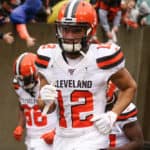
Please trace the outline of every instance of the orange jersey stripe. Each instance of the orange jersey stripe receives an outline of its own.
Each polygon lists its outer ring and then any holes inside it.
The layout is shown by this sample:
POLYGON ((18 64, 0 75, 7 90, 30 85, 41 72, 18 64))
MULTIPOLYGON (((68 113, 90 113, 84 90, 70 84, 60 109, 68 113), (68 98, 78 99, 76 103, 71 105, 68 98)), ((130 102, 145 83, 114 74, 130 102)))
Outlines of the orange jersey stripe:
POLYGON ((115 53, 115 54, 108 56, 98 59, 97 58, 97 63, 98 67, 104 69, 108 69, 113 67, 117 65, 123 61, 124 60, 124 56, 122 50, 121 52, 120 50, 115 53))
POLYGON ((117 119, 117 121, 122 121, 127 119, 131 117, 135 117, 136 116, 138 112, 137 109, 135 109, 127 113, 123 114, 120 115, 117 119))
POLYGON ((36 60, 35 63, 38 67, 45 68, 47 68, 50 58, 45 56, 42 56, 38 55, 36 60))

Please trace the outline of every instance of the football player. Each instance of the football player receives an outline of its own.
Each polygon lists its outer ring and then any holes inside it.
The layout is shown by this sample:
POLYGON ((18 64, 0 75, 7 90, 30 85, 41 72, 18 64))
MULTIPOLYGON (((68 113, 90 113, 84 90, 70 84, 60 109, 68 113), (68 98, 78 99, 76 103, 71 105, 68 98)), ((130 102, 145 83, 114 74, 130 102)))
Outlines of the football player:
MULTIPOLYGON (((143 147, 143 143, 144 139, 143 138, 143 134, 141 128, 137 119, 137 114, 138 112, 136 107, 135 104, 131 103, 130 103, 126 109, 121 113, 117 119, 116 123, 115 123, 109 136, 109 148, 106 150, 141 150, 143 147)), ((107 95, 108 101, 106 107, 106 111, 107 111, 111 110, 117 99, 118 91, 116 86, 110 81, 108 83, 107 95)))
MULTIPOLYGON (((53 139, 55 134, 55 128, 57 119, 56 117, 56 113, 55 111, 51 112, 50 111, 46 114, 42 114, 41 110, 37 104, 37 100, 39 96, 39 88, 40 82, 35 65, 35 61, 36 55, 32 53, 22 53, 16 60, 14 64, 14 77, 13 84, 19 100, 19 118, 17 126, 14 131, 13 133, 14 137, 17 141, 21 141, 23 134, 23 133, 26 128, 26 132, 25 143, 27 147, 27 150, 52 150, 53 139)), ((54 109, 55 106, 51 106, 51 110, 55 110, 54 109)))
POLYGON ((124 109, 132 100, 136 90, 136 83, 128 71, 125 67, 124 55, 119 46, 112 43, 104 44, 90 44, 89 41, 95 32, 97 21, 96 13, 93 7, 88 2, 80 0, 70 0, 67 4, 63 5, 58 14, 58 18, 56 22, 56 35, 58 40, 58 44, 50 43, 46 45, 43 45, 38 49, 36 63, 40 76, 41 84, 40 97, 43 102, 50 103, 54 102, 58 106, 59 124, 56 129, 56 133, 54 143, 54 150, 91 150, 104 149, 108 147, 108 136, 117 118, 124 109), (110 79, 117 85, 121 92, 120 97, 118 97, 117 102, 111 111, 105 113, 105 108, 107 100, 106 95, 107 81, 110 79), (55 87, 57 88, 58 96, 56 101, 55 99, 55 93, 53 99, 51 83, 55 83, 55 87))

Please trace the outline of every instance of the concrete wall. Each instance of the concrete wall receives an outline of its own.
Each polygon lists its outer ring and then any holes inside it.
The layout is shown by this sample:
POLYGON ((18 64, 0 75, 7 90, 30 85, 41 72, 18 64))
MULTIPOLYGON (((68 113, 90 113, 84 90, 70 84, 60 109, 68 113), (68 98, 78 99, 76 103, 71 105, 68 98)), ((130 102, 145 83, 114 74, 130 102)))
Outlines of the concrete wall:
MULTIPOLYGON (((14 32, 15 38, 15 42, 11 46, 3 42, 5 41, 0 41, 0 99, 1 97, 0 104, 0 145, 0 150, 25 150, 25 147, 22 141, 20 144, 19 142, 14 141, 12 132, 16 125, 17 121, 17 109, 18 111, 17 102, 17 98, 13 90, 12 85, 12 66, 15 58, 20 54, 26 51, 36 52, 37 48, 42 44, 45 44, 49 42, 56 42, 55 35, 55 29, 52 25, 40 24, 31 24, 27 27, 29 27, 29 31, 37 40, 37 44, 32 48, 26 48, 25 42, 19 39, 17 35, 14 32)), ((132 30, 128 31, 123 27, 121 27, 118 36, 119 42, 125 54, 127 67, 137 82, 138 84, 138 89, 136 97, 133 101, 136 103, 139 110, 139 120, 142 126, 144 134, 145 141, 150 141, 150 121, 149 117, 150 111, 149 112, 150 100, 149 102, 150 96, 149 94, 150 90, 149 86, 150 70, 150 42, 149 38, 150 32, 150 27, 145 27, 139 30, 132 30)), ((6 25, 1 27, 0 26, 0 31, 5 32, 12 31, 15 29, 10 25, 6 25)), ((98 27, 98 35, 101 39, 101 31, 98 27)))

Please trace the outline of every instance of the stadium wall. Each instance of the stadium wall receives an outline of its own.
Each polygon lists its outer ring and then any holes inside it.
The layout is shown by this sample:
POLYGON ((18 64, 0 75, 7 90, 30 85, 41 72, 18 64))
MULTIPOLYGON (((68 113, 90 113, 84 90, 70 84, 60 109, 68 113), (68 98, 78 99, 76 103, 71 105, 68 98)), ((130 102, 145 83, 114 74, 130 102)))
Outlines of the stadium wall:
MULTIPOLYGON (((32 36, 36 38, 36 45, 31 48, 27 48, 25 42, 21 40, 15 32, 14 28, 11 24, 5 25, 0 27, 0 32, 7 32, 12 31, 15 38, 15 42, 11 45, 6 44, 4 41, 0 40, 0 76, 1 80, 0 81, 0 121, 1 119, 0 128, 0 149, 5 150, 25 150, 25 147, 23 143, 16 142, 13 138, 13 134, 12 133, 17 123, 17 111, 18 109, 17 96, 16 96, 12 86, 12 82, 13 76, 12 77, 13 67, 13 63, 16 57, 20 54, 26 51, 36 52, 37 48, 42 44, 46 44, 50 42, 56 42, 55 33, 55 28, 53 25, 49 25, 42 23, 37 24, 28 24, 29 31, 32 36)), ((138 85, 138 89, 134 101, 136 104, 139 111, 138 117, 143 129, 144 137, 144 141, 150 141, 150 121, 149 116, 150 112, 149 107, 150 109, 150 86, 149 88, 150 71, 150 26, 146 26, 137 30, 128 30, 123 27, 120 28, 118 36, 118 42, 122 49, 125 55, 127 67, 135 79, 138 85)), ((101 40, 102 36, 100 27, 98 30, 98 36, 101 40)), ((150 146, 147 143, 146 148, 150 146)))

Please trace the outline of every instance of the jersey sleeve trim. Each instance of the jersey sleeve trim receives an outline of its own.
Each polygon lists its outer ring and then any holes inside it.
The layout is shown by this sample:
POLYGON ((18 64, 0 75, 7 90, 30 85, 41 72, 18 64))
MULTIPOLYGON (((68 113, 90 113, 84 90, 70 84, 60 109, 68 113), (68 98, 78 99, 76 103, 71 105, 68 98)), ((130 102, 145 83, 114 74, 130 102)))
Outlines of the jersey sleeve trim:
POLYGON ((96 61, 99 68, 104 69, 109 69, 116 66, 122 62, 123 62, 124 58, 123 52, 120 50, 119 50, 113 54, 109 56, 105 56, 101 58, 98 58, 96 61))
POLYGON ((35 63, 37 66, 38 67, 43 68, 47 68, 48 64, 49 64, 50 58, 45 56, 39 55, 37 55, 37 57, 35 63))
POLYGON ((137 109, 136 108, 134 109, 129 112, 121 114, 117 119, 117 121, 122 121, 127 120, 127 119, 132 117, 136 117, 138 113, 137 109))

